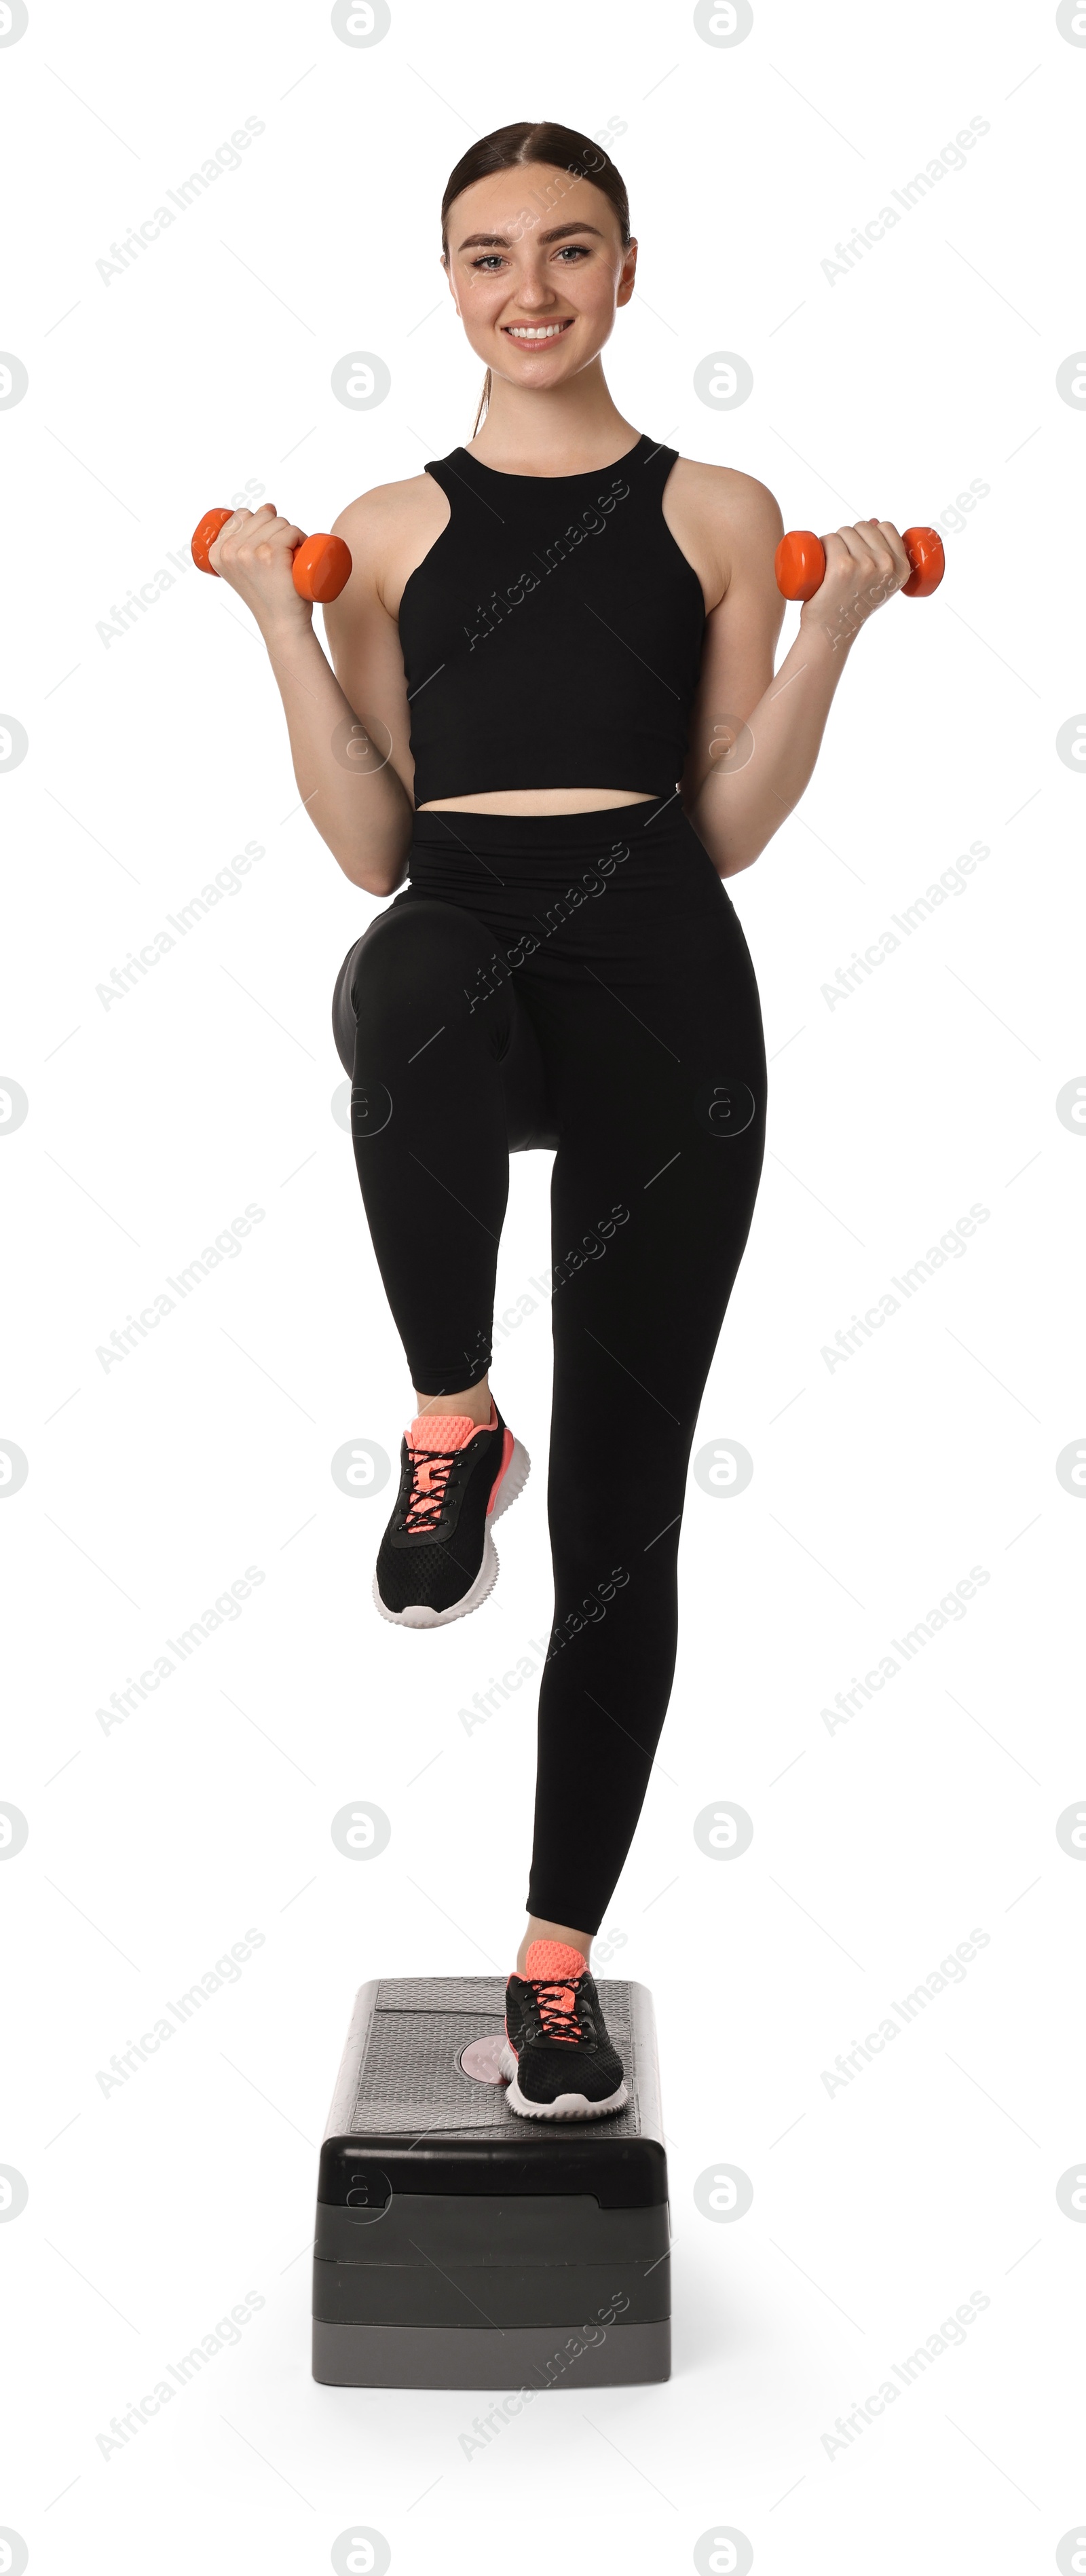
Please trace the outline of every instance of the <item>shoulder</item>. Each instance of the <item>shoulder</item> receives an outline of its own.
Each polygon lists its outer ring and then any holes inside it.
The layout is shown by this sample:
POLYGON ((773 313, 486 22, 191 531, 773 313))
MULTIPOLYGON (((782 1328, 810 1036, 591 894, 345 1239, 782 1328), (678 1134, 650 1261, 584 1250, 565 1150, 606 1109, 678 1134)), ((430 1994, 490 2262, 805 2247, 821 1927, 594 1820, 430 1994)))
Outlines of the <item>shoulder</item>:
POLYGON ((342 536, 350 546, 353 538, 373 537, 385 532, 393 534, 414 526, 431 505, 431 497, 441 508, 443 497, 433 477, 423 472, 411 477, 375 486, 348 503, 335 520, 332 533, 342 536))
POLYGON ((678 456, 664 490, 664 515, 674 537, 702 581, 707 617, 728 598, 757 596, 769 614, 779 602, 772 568, 776 546, 784 527, 777 499, 762 481, 737 469, 678 456))
POLYGON ((768 487, 756 477, 733 468, 679 456, 670 478, 670 488, 684 503, 705 516, 706 520, 732 533, 740 541, 762 546, 770 536, 774 544, 783 531, 783 518, 776 497, 768 487))
POLYGON ((358 571, 342 594, 349 617, 366 592, 373 594, 391 617, 396 618, 406 579, 426 554, 449 519, 449 500, 435 478, 425 473, 373 487, 348 504, 335 520, 332 532, 345 540, 358 571))

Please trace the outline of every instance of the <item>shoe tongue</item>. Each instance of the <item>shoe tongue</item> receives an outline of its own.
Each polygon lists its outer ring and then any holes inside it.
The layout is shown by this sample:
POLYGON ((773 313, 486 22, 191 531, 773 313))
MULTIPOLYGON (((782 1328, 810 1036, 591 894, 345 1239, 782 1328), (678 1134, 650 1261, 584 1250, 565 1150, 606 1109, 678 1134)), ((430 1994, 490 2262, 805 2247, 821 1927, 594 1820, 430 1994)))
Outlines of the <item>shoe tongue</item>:
POLYGON ((409 1448, 416 1450, 456 1450, 466 1445, 484 1425, 478 1425, 470 1417, 427 1414, 414 1420, 409 1427, 406 1435, 409 1448))
POLYGON ((581 1953, 570 1945, 548 1938, 538 1938, 530 1944, 527 1953, 524 1974, 529 1981, 549 1981, 560 1978, 573 1980, 584 1974, 587 1964, 581 1953))

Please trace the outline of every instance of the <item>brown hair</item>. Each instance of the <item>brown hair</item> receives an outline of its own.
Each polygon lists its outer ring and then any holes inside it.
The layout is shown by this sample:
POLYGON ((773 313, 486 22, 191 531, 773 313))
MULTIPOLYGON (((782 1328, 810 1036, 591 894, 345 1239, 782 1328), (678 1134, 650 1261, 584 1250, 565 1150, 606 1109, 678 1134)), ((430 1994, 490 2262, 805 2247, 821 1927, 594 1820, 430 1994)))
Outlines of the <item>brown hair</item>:
MULTIPOLYGON (((578 131, 550 121, 513 123, 477 140, 455 166, 446 185, 441 211, 443 253, 447 256, 447 225, 449 210, 461 192, 483 178, 521 165, 540 164, 566 170, 571 178, 587 178, 605 194, 617 216, 623 249, 628 248, 631 238, 627 190, 619 172, 602 147, 578 131)), ((493 379, 488 367, 472 435, 476 436, 489 404, 493 379)))

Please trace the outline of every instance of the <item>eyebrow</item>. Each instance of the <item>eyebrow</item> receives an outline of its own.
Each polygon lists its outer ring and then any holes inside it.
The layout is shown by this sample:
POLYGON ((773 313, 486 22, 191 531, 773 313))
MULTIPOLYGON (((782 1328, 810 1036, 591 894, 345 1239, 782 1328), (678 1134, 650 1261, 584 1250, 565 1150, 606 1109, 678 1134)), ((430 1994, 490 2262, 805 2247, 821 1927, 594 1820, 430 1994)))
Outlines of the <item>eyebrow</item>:
MULTIPOLYGON (((590 233, 599 238, 604 238, 599 228, 587 223, 570 222, 538 234, 540 245, 549 244, 573 233, 590 233)), ((490 247, 510 247, 508 237, 498 233, 486 233, 480 232, 465 239, 458 247, 460 251, 479 246, 490 247)))

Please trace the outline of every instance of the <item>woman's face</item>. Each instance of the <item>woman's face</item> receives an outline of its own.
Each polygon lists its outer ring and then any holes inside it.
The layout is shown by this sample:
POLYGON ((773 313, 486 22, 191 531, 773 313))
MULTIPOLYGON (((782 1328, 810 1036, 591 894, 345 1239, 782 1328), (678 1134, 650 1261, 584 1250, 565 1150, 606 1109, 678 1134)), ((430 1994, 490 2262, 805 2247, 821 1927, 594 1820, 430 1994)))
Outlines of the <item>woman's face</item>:
POLYGON ((616 308, 628 301, 633 290, 637 244, 623 250, 618 219, 607 197, 590 181, 546 165, 521 165, 473 183, 454 200, 447 217, 447 275, 471 347, 495 376, 532 389, 549 389, 580 372, 598 354, 611 334, 616 308))

